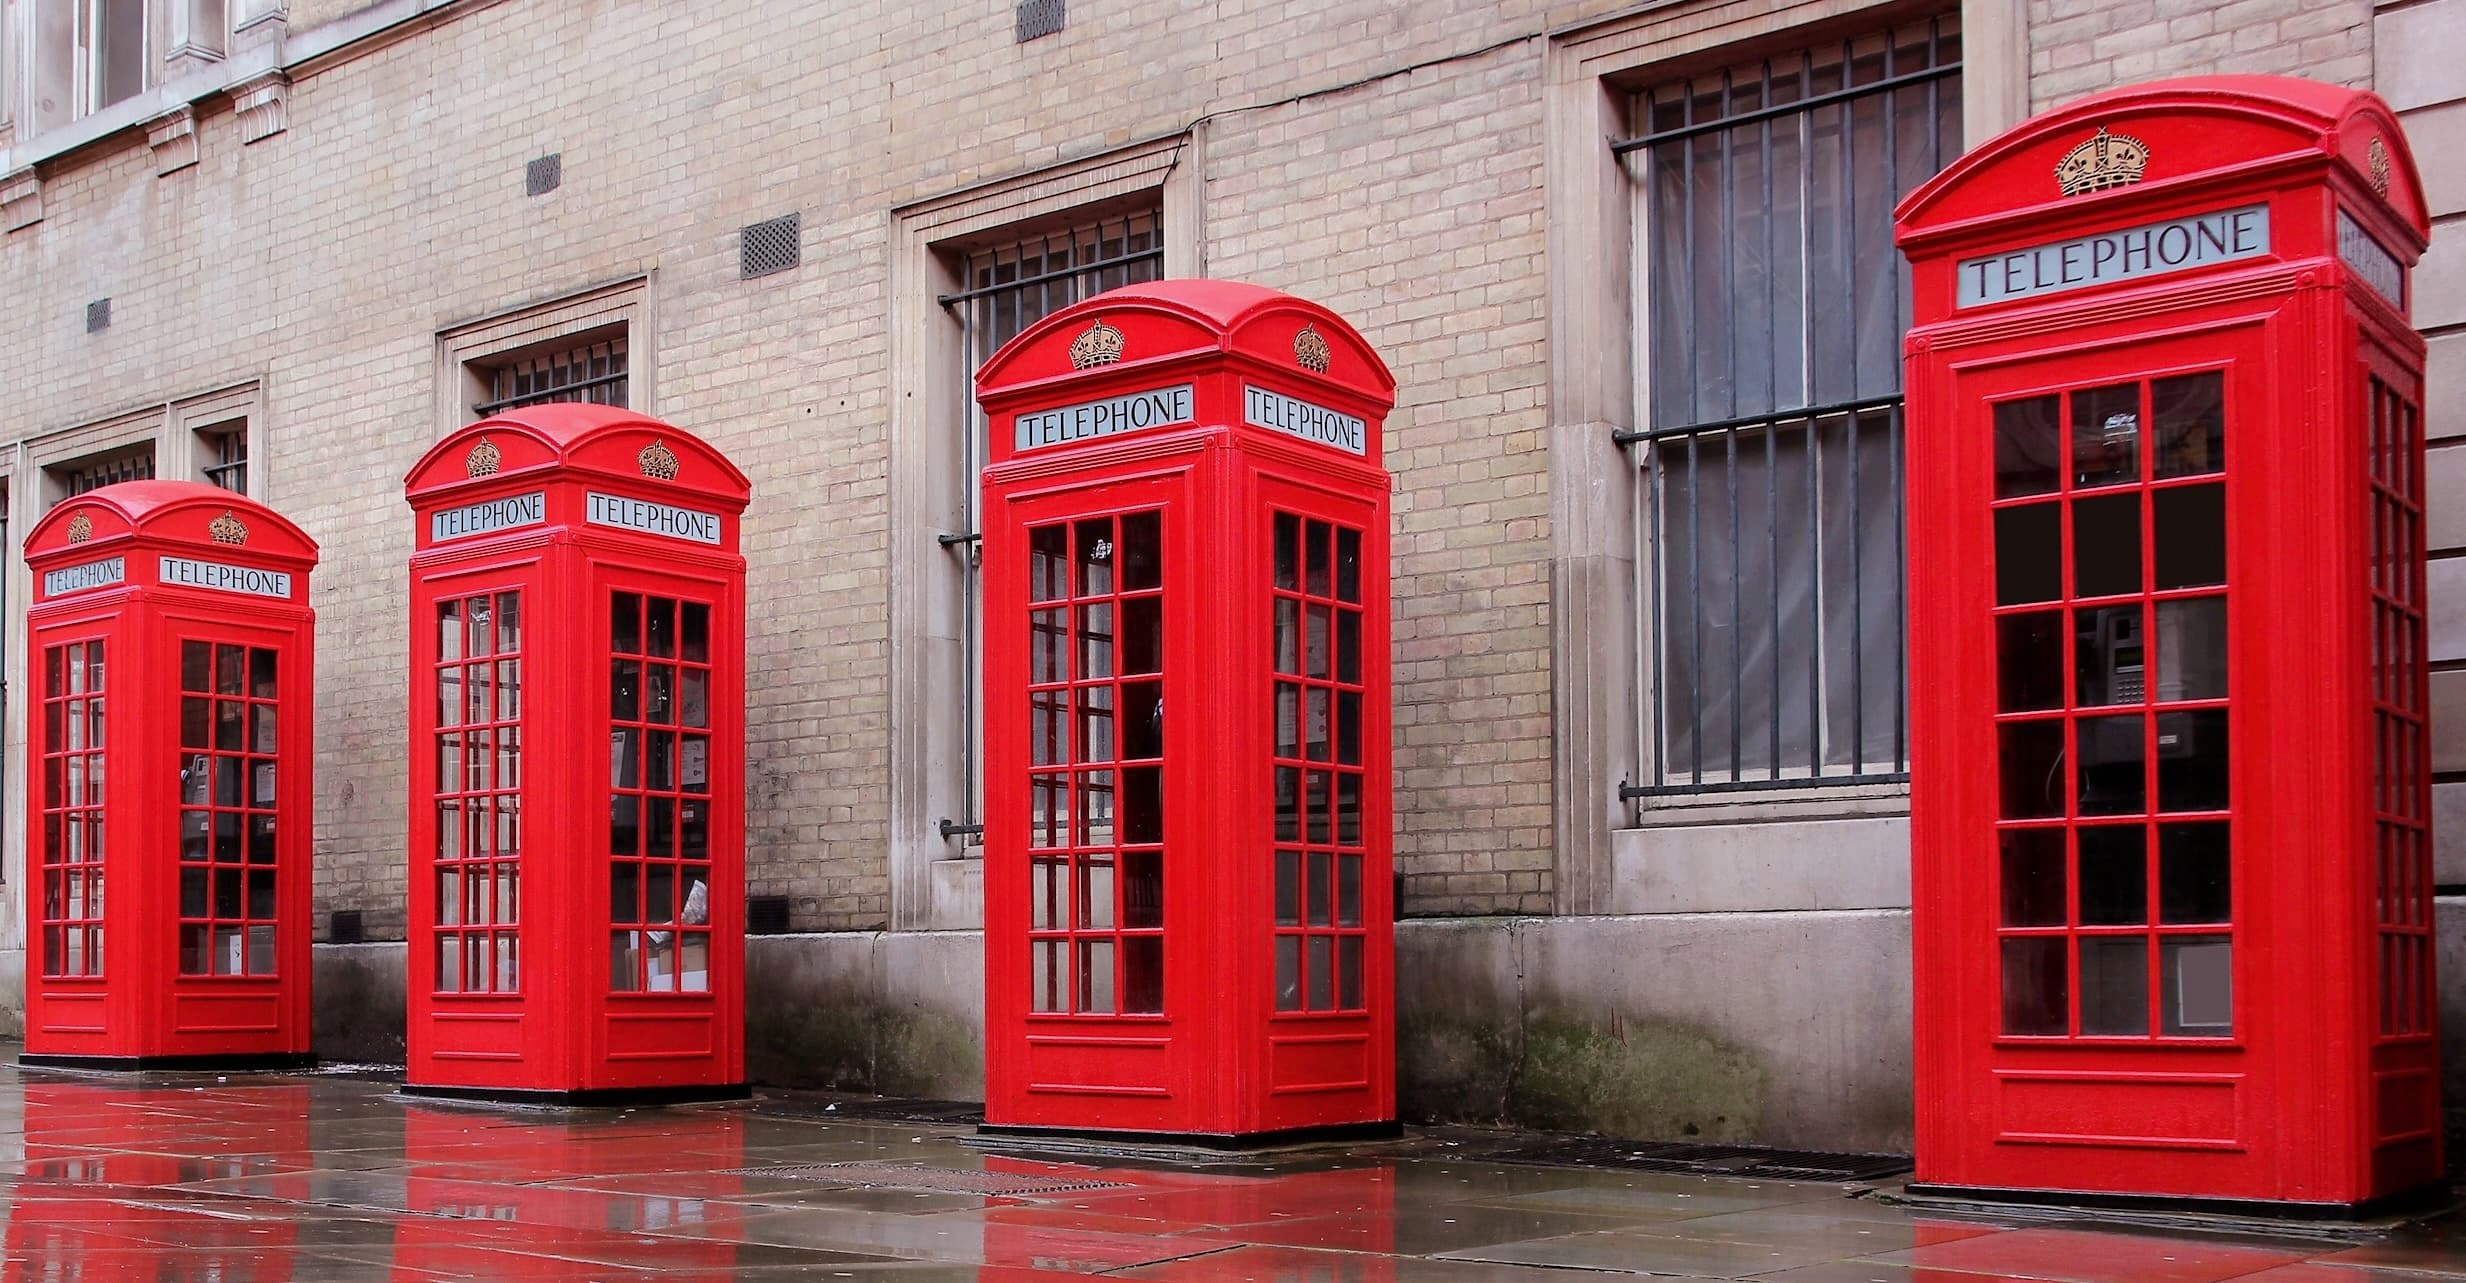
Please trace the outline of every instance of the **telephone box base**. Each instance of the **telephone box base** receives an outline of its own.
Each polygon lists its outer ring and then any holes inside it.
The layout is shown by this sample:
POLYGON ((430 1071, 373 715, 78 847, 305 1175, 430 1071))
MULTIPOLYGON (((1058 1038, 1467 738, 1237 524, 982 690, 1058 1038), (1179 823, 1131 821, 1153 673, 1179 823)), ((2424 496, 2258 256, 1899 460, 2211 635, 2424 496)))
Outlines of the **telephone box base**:
POLYGON ((234 1053, 195 1055, 115 1056, 21 1053, 15 1063, 27 1067, 123 1071, 293 1071, 314 1068, 319 1059, 312 1053, 234 1053))
POLYGON ((752 1094, 749 1083, 699 1084, 565 1090, 404 1084, 400 1092, 406 1096, 445 1100, 536 1105, 631 1107, 747 1099, 752 1094))
POLYGON ((1936 1204, 1957 1204, 1968 1207, 2028 1205, 2084 1209, 2198 1214, 2284 1221, 2366 1221, 2438 1209, 2447 1202, 2449 1188, 2444 1181, 2357 1202, 2320 1202, 1951 1185, 1913 1182, 1903 1188, 1914 1201, 1936 1204))
POLYGON ((1390 1140, 1402 1136, 1401 1122, 1385 1121, 1302 1127, 1251 1133, 1162 1132, 1004 1124, 979 1124, 977 1134, 985 1138, 1012 1138, 1093 1142, 1114 1150, 1128 1145, 1238 1152, 1321 1143, 1390 1140))

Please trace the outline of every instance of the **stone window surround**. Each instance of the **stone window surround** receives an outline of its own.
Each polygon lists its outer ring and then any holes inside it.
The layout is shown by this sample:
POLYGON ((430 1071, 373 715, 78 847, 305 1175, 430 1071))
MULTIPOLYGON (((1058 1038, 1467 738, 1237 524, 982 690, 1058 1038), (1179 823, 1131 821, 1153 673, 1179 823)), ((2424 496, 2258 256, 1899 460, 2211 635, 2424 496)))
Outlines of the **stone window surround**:
POLYGON ((627 348, 627 406, 648 414, 654 403, 654 362, 650 338, 651 274, 641 274, 603 283, 550 299, 534 301, 445 328, 438 333, 434 375, 436 436, 443 436, 473 421, 471 406, 491 399, 490 370, 506 360, 581 342, 597 341, 622 332, 627 348))
POLYGON ((939 822, 960 812, 966 728, 940 677, 959 664, 964 577, 955 554, 939 537, 960 534, 964 463, 944 445, 965 429, 969 392, 958 324, 935 300, 961 286, 954 251, 1004 229, 1151 192, 1160 197, 1167 277, 1203 275, 1200 178, 1203 135, 1197 130, 1127 145, 894 209, 890 241, 891 513, 891 687, 889 852, 892 930, 970 930, 982 926, 982 861, 963 857, 960 841, 942 837, 939 822))
MULTIPOLYGON (((1630 95, 1644 84, 1910 19, 1943 7, 1868 0, 1711 0, 1664 6, 1554 34, 1547 57, 1545 194, 1548 247, 1551 552, 1556 870, 1553 908, 1564 915, 1611 911, 1614 838, 1643 819, 1618 792, 1642 776, 1634 732, 1640 699, 1635 615, 1628 600, 1634 546, 1630 494, 1636 472, 1610 435, 1637 423, 1633 339, 1637 304, 1627 270, 1601 272, 1604 261, 1625 265, 1634 242, 1628 179, 1607 143, 1628 133, 1630 95)), ((1992 137, 2027 115, 2028 56, 2025 12, 2007 0, 1957 0, 1962 30, 1962 110, 1965 141, 1992 137)), ((1650 824, 1728 824, 1906 813, 1905 787, 1848 786, 1656 801, 1650 824)))
MULTIPOLYGON (((22 554, 22 535, 63 495, 55 471, 86 458, 148 443, 154 447, 157 477, 198 478, 209 457, 200 429, 237 420, 244 422, 251 460, 250 496, 262 500, 275 470, 263 448, 266 415, 262 384, 251 381, 188 397, 127 410, 93 422, 33 435, 0 450, 0 484, 10 487, 11 536, 4 552, 10 619, 19 619, 34 592, 22 554)), ((0 639, 0 674, 5 676, 8 715, 0 727, 0 797, 11 797, 23 789, 25 736, 14 693, 28 691, 22 627, 11 626, 0 639)), ((15 888, 24 885, 25 826, 8 824, 0 834, 0 887, 15 888)), ((0 913, 0 950, 23 947, 23 915, 0 913)))

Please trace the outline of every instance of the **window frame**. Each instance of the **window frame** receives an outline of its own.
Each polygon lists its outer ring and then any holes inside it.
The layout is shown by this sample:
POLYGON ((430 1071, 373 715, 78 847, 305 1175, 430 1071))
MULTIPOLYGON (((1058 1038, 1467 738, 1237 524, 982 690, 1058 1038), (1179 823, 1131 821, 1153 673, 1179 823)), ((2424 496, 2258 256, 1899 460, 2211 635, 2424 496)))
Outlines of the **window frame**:
POLYGON ((497 401, 491 380, 506 365, 544 354, 612 340, 622 341, 626 360, 624 408, 649 414, 654 403, 655 372, 650 341, 652 278, 647 274, 623 278, 458 323, 438 331, 434 373, 435 430, 439 438, 483 416, 474 409, 497 401))

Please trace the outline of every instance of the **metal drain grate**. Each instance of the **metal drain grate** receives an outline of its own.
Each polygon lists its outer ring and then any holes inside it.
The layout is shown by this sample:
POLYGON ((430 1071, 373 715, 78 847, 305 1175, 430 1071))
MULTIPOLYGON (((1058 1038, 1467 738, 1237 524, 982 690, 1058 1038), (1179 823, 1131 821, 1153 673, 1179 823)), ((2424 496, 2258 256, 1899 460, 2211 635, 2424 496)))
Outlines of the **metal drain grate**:
POLYGON ((959 1194, 1006 1195, 1050 1194, 1131 1188, 1117 1182, 892 1163, 857 1161, 850 1162, 733 1169, 732 1175, 808 1181, 832 1184, 959 1194))
POLYGON ((1559 1165, 1696 1174, 1753 1179, 1832 1182, 1877 1180, 1911 1170, 1908 1155, 1791 1150, 1746 1146, 1634 1141, 1594 1136, 1577 1137, 1517 1137, 1495 1146, 1469 1145, 1449 1156, 1479 1161, 1521 1165, 1559 1165))

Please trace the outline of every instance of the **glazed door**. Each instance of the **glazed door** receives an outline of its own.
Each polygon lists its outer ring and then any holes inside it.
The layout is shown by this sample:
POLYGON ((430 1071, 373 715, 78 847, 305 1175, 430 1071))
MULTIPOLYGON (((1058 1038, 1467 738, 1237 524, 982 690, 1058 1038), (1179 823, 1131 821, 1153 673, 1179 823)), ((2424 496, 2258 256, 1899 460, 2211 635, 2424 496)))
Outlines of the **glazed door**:
POLYGON ((597 920, 580 936, 596 954, 586 972, 607 1018, 597 1026, 592 1073, 603 1067, 616 1081, 637 1067, 720 1055, 715 1020, 721 996, 741 993, 741 802, 741 679, 733 657, 742 654, 734 598, 722 581, 604 566, 595 571, 584 635, 599 652, 598 697, 586 701, 598 716, 589 743, 607 749, 601 768, 588 776, 602 798, 591 810, 599 840, 584 850, 587 900, 575 910, 597 920))
POLYGON ((28 663, 36 688, 28 756, 36 764, 32 864, 37 867, 33 921, 38 943, 28 965, 39 968, 45 1010, 36 1017, 47 1024, 57 1020, 67 1032, 92 1034, 103 1031, 101 982, 106 978, 104 908, 107 892, 122 894, 121 861, 105 861, 113 840, 105 809, 107 713, 118 706, 121 692, 114 680, 117 641, 106 625, 90 623, 36 633, 28 663), (52 1009, 70 1003, 79 1014, 52 1009))
POLYGON ((2266 1138, 2247 1134, 2242 1119, 2268 1116, 2251 1096, 2274 1088, 2252 1047, 2265 1033, 2267 994, 2256 995, 2251 924, 2270 879, 2238 739, 2249 695, 2237 645, 2255 604, 2233 584, 2239 550, 2228 518, 2263 449, 2258 330, 2140 345, 2098 361, 2049 362, 1966 379, 1961 402, 1983 467, 1971 468, 1987 549, 1963 595, 1985 612, 1966 642, 1990 662, 1970 669, 1961 770, 1993 773, 1971 786, 1953 880, 1962 886, 1962 1089, 1983 1125, 1973 1130, 2016 1186, 2047 1184, 2046 1171, 2067 1164, 2144 1166, 2148 1188, 2190 1193, 2240 1187, 2266 1138))
MULTIPOLYGON (((1175 553, 1187 515, 1178 481, 1127 481, 1005 507, 1017 563, 988 574, 988 704, 988 762, 1001 776, 989 782, 986 888, 994 1080, 1023 1073, 1031 1090, 1071 1097, 1089 1110, 1087 1126, 1158 1128, 1172 1125, 1170 1096, 1183 1094, 1173 1048, 1185 983, 1216 964, 1199 954, 1193 924, 1180 911, 1205 891, 1183 881, 1200 873, 1186 844, 1207 827, 1191 810, 1205 803, 1197 777, 1168 756, 1173 747, 1196 742, 1167 736, 1167 717, 1204 718, 1206 685, 1184 673, 1191 640, 1173 635, 1193 590, 1175 553)), ((1049 1096, 1038 1109, 1069 1109, 1049 1096)))
POLYGON ((1388 724, 1386 578, 1375 506, 1308 486, 1267 480, 1259 519, 1268 555, 1257 569, 1267 606, 1263 636, 1269 715, 1266 814, 1267 849, 1238 854, 1242 875, 1272 885, 1273 910, 1267 929, 1273 1000, 1265 1069, 1269 1085, 1264 1126, 1282 1128, 1365 1116, 1359 1098, 1387 1080, 1385 1042, 1372 1036, 1387 1024, 1392 921, 1385 728, 1388 724))
POLYGON ((176 974, 184 981, 200 978, 265 981, 280 975, 287 960, 279 943, 283 932, 304 929, 305 923, 291 921, 305 906, 287 903, 280 814, 285 778, 283 671, 287 666, 282 636, 174 622, 178 688, 178 737, 171 763, 178 779, 176 974))

